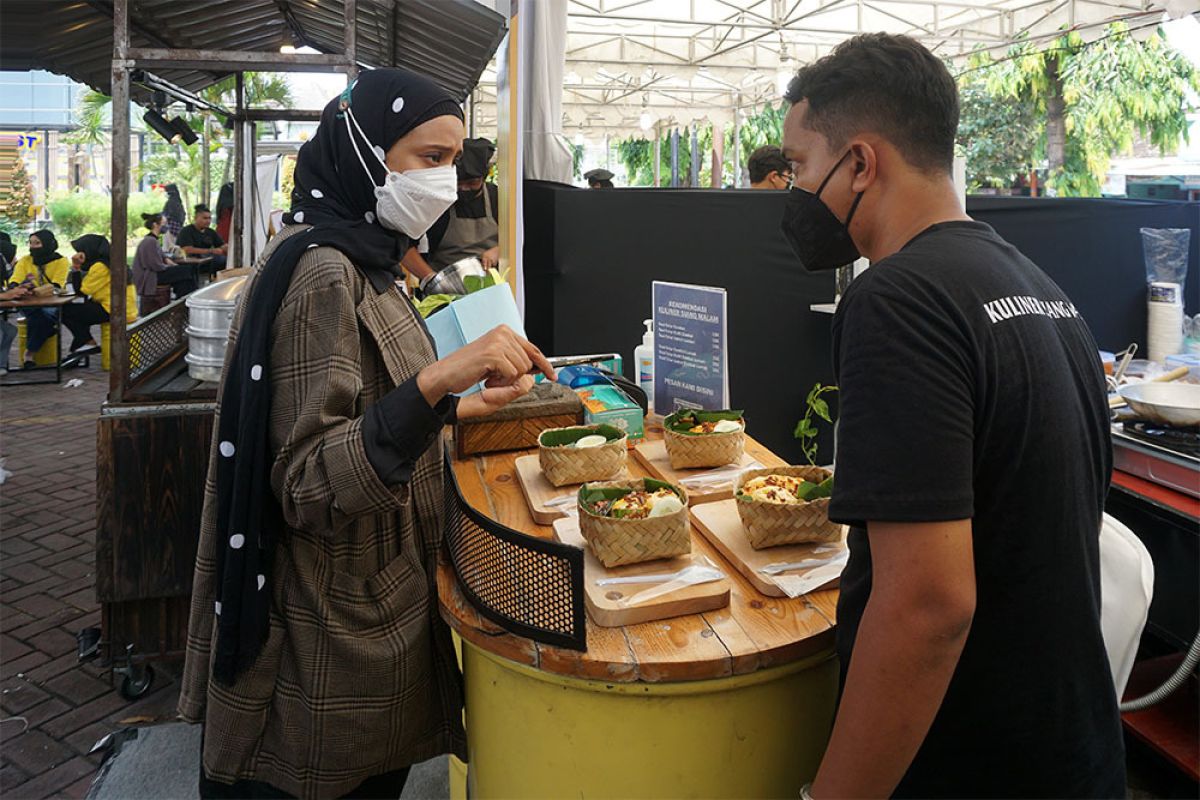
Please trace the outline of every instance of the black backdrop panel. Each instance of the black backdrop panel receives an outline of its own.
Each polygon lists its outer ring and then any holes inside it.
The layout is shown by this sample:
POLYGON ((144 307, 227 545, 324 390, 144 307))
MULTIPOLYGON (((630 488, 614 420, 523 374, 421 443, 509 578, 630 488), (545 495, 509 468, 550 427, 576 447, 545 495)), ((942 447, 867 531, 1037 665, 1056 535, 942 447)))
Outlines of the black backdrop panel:
MULTIPOLYGON (((746 409, 752 434, 777 453, 794 462, 803 458, 791 432, 803 409, 803 398, 815 382, 831 383, 830 316, 810 311, 809 305, 833 300, 833 273, 811 275, 800 269, 778 230, 784 199, 783 192, 623 189, 596 191, 538 182, 525 183, 525 229, 526 327, 531 338, 548 352, 559 355, 617 351, 626 359, 626 373, 633 376, 632 351, 641 342, 642 320, 650 316, 652 279, 727 287, 732 405, 746 409)), ((1146 347, 1146 291, 1140 227, 1185 227, 1193 230, 1185 303, 1188 313, 1200 313, 1200 204, 1133 200, 969 197, 968 213, 993 227, 1043 269, 1062 287, 1084 316, 1101 347, 1115 351, 1134 341, 1146 347)), ((820 441, 822 459, 831 458, 831 434, 824 432, 820 441)))
POLYGON ((1200 250, 1200 203, 1109 199, 970 197, 966 207, 971 216, 992 226, 998 233, 1036 263, 1060 285, 1085 318, 1101 348, 1114 351, 1137 341, 1141 357, 1146 357, 1146 283, 1140 227, 1192 229, 1188 276, 1185 288, 1185 308, 1188 314, 1200 313, 1200 267, 1197 254, 1200 250))
MULTIPOLYGON (((794 462, 803 458, 791 431, 803 412, 805 396, 815 382, 831 383, 830 315, 809 311, 810 304, 833 301, 834 274, 808 275, 800 268, 779 231, 784 193, 763 191, 631 190, 575 190, 554 185, 529 183, 526 188, 526 232, 527 329, 538 344, 559 355, 617 351, 626 359, 626 374, 633 375, 632 352, 641 341, 642 321, 651 316, 651 281, 664 280, 727 288, 731 402, 746 410, 750 433, 784 458, 794 462), (552 252, 545 237, 553 235, 552 252)), ((823 459, 832 459, 832 435, 826 430, 819 442, 823 459)))

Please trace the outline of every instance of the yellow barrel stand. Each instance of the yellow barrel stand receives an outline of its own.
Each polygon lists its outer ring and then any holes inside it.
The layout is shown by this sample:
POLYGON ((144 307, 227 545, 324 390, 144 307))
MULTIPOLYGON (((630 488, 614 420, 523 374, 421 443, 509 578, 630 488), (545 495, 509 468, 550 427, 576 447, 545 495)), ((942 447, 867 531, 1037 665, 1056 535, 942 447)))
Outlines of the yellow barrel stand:
MULTIPOLYGON (((57 335, 53 335, 34 353, 34 363, 38 366, 53 366, 56 361, 58 350, 57 335)), ((16 366, 20 367, 20 362, 24 360, 26 352, 27 328, 25 320, 21 319, 16 323, 18 331, 18 362, 16 366)))
MULTIPOLYGON (((814 777, 831 729, 837 688, 837 667, 831 649, 786 665, 718 679, 664 683, 605 683, 548 673, 498 657, 464 641, 463 651, 469 750, 466 794, 472 798, 797 798, 800 788, 814 777)), ((451 798, 463 798, 461 776, 452 775, 451 798)))

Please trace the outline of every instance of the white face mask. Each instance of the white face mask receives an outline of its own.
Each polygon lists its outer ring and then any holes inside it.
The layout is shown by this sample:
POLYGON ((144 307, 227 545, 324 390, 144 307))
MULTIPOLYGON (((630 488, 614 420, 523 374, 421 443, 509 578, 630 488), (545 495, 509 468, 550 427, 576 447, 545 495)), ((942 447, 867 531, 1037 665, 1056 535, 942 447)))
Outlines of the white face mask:
MULTIPOLYGON (((375 187, 376 205, 375 214, 383 227, 405 234, 413 239, 420 239, 457 199, 457 171, 452 165, 399 172, 390 170, 373 145, 370 150, 386 172, 385 184, 375 187)), ((348 107, 345 111, 347 129, 351 142, 369 180, 374 180, 350 128, 351 120, 365 142, 370 143, 348 107)))

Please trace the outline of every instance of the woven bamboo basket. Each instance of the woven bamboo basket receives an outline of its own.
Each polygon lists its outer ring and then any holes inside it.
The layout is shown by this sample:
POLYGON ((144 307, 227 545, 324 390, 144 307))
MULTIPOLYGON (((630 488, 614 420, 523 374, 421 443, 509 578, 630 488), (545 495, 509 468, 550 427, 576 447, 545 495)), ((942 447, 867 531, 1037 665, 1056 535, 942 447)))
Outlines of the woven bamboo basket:
POLYGON ((556 487, 615 478, 620 475, 627 462, 627 435, 596 447, 580 448, 569 446, 545 446, 542 442, 544 435, 554 431, 583 431, 598 432, 595 427, 587 426, 550 429, 539 434, 539 464, 547 479, 556 487))
POLYGON ((735 481, 736 505, 749 543, 755 550, 786 544, 835 542, 841 539, 842 525, 829 521, 828 512, 830 498, 822 498, 802 504, 781 504, 743 498, 737 496, 746 482, 754 478, 767 475, 785 475, 799 477, 812 482, 821 482, 833 474, 828 470, 813 466, 791 466, 745 470, 735 481))
POLYGON ((744 428, 736 432, 696 435, 686 435, 664 428, 664 440, 672 469, 707 467, 716 467, 740 462, 744 453, 745 435, 744 428))
MULTIPOLYGON (((580 504, 579 513, 580 530, 596 558, 606 567, 611 567, 685 555, 691 552, 687 492, 680 487, 675 487, 685 506, 675 514, 645 519, 620 519, 597 515, 580 504)), ((642 488, 643 482, 639 479, 588 484, 591 486, 642 488)))

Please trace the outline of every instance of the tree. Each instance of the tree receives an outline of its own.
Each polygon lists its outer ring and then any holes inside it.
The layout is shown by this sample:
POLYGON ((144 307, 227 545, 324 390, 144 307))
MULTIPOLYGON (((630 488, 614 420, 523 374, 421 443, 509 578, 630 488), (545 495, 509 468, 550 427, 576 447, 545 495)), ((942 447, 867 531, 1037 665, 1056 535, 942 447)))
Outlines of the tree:
POLYGON ((109 139, 111 96, 89 89, 80 96, 78 105, 73 113, 74 129, 63 137, 68 143, 86 146, 92 177, 100 175, 95 153, 95 148, 106 144, 109 139))
POLYGON ((982 187, 1011 188, 1024 176, 1029 174, 1042 152, 1040 120, 1033 104, 1027 100, 998 97, 989 93, 979 71, 965 74, 959 84, 961 111, 957 137, 960 154, 966 157, 968 188, 974 190, 982 187))
POLYGON ((994 97, 1030 103, 1041 117, 1040 134, 1048 167, 1047 185, 1062 195, 1097 195, 1113 154, 1130 151, 1136 131, 1166 154, 1187 138, 1188 91, 1200 91, 1200 75, 1187 59, 1170 47, 1160 29, 1141 42, 1133 37, 1125 23, 1113 23, 1102 38, 1088 44, 1075 32, 1066 33, 1042 51, 1027 41, 1013 47, 1003 59, 978 58, 977 67, 984 71, 986 90, 994 97))

